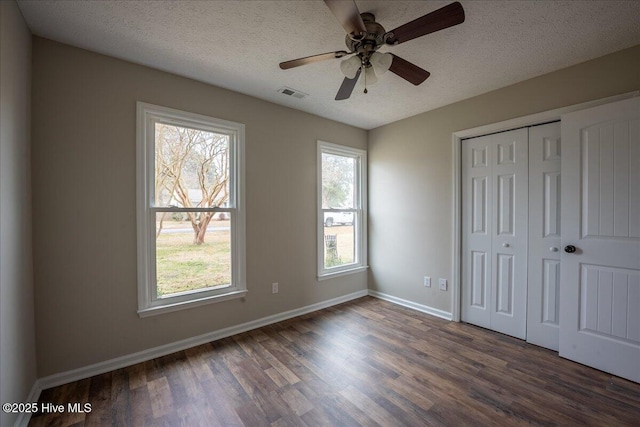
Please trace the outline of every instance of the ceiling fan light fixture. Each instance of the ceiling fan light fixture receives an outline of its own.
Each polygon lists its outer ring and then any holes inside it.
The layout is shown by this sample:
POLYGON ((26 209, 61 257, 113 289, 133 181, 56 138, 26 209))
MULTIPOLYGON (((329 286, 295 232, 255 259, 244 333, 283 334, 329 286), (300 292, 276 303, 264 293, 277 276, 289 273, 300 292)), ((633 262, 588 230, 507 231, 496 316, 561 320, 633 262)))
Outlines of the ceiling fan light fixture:
POLYGON ((351 79, 355 78, 358 71, 362 66, 361 59, 356 55, 352 56, 352 57, 345 60, 341 61, 340 67, 341 71, 346 78, 351 79))
POLYGON ((371 56, 370 61, 374 69, 376 74, 381 75, 387 72, 391 65, 393 60, 393 56, 389 53, 384 53, 374 52, 371 56))
POLYGON ((324 0, 325 4, 335 16, 346 32, 345 43, 349 51, 338 51, 304 57, 279 63, 280 68, 284 70, 328 59, 342 58, 348 55, 353 55, 341 61, 340 68, 345 77, 335 98, 336 101, 348 99, 357 83, 361 73, 363 73, 364 93, 368 93, 367 84, 376 84, 380 75, 390 71, 415 86, 422 84, 429 76, 429 72, 395 55, 377 52, 384 44, 394 46, 465 22, 465 13, 461 4, 457 1, 433 11, 387 32, 376 20, 374 13, 360 13, 354 0, 324 0))

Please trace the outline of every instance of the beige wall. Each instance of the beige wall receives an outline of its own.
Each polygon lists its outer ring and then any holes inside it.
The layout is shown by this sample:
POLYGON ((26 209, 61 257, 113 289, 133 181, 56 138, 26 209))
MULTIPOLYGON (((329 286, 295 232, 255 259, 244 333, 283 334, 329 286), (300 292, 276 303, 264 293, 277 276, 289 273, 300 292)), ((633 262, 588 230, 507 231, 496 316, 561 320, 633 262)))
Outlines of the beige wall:
POLYGON ((37 324, 38 368, 41 377, 194 336, 366 289, 366 272, 321 282, 316 281, 316 139, 366 149, 366 131, 194 81, 36 37, 33 42, 33 173, 34 249, 37 324), (239 122, 246 124, 247 275, 249 292, 246 301, 235 300, 141 319, 137 316, 135 174, 135 126, 136 100, 239 122), (280 294, 271 295, 271 282, 280 282, 280 294))
MULTIPOLYGON (((31 237, 30 125, 31 69, 31 35, 15 2, 3 0, 0 4, 0 368, 0 402, 25 402, 36 379, 36 368, 31 237)), ((13 424, 18 415, 0 412, 0 425, 5 426, 13 424)))
POLYGON ((368 288, 448 312, 452 310, 451 285, 446 293, 438 289, 437 278, 446 278, 450 285, 453 278, 453 222, 452 133, 458 131, 640 89, 640 45, 626 50, 542 76, 369 131, 369 259, 371 267, 368 288), (433 283, 431 289, 422 287, 423 275, 433 276, 433 283))

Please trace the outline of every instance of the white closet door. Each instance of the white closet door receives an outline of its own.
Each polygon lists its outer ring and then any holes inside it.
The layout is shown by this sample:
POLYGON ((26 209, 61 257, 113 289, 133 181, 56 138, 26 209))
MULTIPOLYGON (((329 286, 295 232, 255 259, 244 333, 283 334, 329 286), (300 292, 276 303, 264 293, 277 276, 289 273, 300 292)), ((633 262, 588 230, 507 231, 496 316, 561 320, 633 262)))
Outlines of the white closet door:
POLYGON ((527 260, 528 242, 528 129, 520 129, 495 135, 495 158, 493 184, 494 188, 493 219, 494 223, 493 252, 492 299, 493 307, 491 321, 491 329, 523 339, 526 337, 527 260))
POLYGON ((560 309, 559 311, 561 239, 561 140, 561 127, 559 121, 529 128, 529 243, 527 331, 527 342, 558 351, 559 323, 560 309))
POLYGON ((463 222, 463 284, 462 320, 523 339, 526 335, 527 249, 528 162, 527 129, 519 129, 512 131, 470 139, 463 142, 462 154, 463 222))
POLYGON ((560 298, 560 336, 559 351, 562 356, 640 383, 640 98, 626 100, 577 112, 562 116, 562 137, 563 145, 562 168, 562 242, 565 247, 561 259, 562 264, 560 298))
POLYGON ((462 194, 463 200, 462 251, 462 304, 461 317, 463 321, 487 328, 491 328, 491 306, 492 256, 492 235, 493 223, 491 219, 493 212, 493 176, 491 159, 494 154, 495 146, 491 136, 485 136, 462 141, 462 194))

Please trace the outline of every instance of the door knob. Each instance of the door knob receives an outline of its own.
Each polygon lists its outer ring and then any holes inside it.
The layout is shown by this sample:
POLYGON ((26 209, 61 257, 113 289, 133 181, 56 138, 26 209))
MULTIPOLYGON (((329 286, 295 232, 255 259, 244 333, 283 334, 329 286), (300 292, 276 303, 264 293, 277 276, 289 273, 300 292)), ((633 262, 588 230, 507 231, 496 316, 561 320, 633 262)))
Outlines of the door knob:
POLYGON ((506 248, 510 247, 510 244, 508 243, 503 243, 502 246, 506 248))
POLYGON ((558 252, 558 248, 556 247, 551 247, 548 249, 552 252, 558 252))
POLYGON ((564 247, 564 251, 567 253, 575 253, 577 249, 576 248, 576 247, 572 245, 568 245, 564 247))

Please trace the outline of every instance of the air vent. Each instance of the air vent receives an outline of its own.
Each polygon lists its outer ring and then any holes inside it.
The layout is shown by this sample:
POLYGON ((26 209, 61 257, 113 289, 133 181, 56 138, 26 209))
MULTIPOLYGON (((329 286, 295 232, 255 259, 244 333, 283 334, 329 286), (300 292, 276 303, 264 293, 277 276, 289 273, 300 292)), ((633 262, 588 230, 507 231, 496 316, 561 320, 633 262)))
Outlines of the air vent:
POLYGON ((309 95, 307 94, 292 88, 285 86, 279 89, 278 88, 278 92, 288 96, 291 96, 300 99, 305 97, 309 95))

